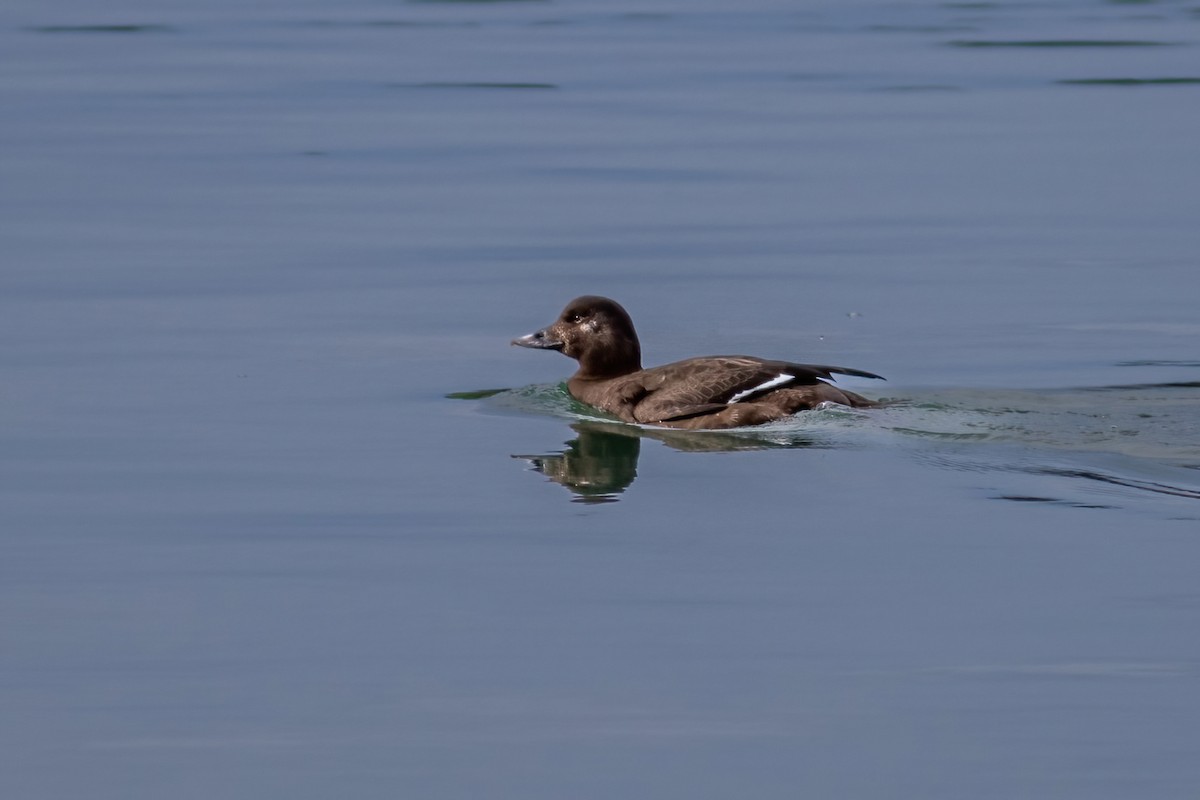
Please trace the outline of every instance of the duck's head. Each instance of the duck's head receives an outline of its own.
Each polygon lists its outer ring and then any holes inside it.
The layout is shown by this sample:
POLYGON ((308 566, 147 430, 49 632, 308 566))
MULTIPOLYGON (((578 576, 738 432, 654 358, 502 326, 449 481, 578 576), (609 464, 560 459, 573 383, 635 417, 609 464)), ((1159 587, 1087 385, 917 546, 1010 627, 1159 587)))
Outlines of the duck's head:
POLYGON ((512 341, 513 345, 537 349, 557 350, 579 361, 579 377, 592 378, 613 377, 641 370, 640 345, 630 316, 619 304, 608 298, 597 296, 584 296, 572 300, 554 323, 542 329, 512 341))

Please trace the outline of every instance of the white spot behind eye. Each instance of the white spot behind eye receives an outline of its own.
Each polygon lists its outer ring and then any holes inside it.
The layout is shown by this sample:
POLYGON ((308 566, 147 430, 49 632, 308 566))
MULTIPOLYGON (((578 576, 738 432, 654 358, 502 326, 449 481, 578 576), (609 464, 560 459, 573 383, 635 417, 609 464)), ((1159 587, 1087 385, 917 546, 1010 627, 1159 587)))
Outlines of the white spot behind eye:
POLYGON ((759 385, 744 390, 733 395, 726 403, 731 404, 736 403, 747 397, 757 393, 766 391, 784 384, 794 379, 795 376, 786 373, 782 373, 759 385))

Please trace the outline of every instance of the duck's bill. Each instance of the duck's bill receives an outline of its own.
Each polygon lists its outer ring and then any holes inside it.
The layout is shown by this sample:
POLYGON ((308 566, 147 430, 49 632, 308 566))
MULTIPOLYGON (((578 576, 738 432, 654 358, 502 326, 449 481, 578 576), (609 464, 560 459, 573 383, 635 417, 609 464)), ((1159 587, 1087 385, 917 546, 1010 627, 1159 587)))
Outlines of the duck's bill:
POLYGON ((533 333, 512 340, 512 345, 535 349, 545 349, 558 350, 562 348, 564 343, 548 333, 546 330, 540 330, 533 333))

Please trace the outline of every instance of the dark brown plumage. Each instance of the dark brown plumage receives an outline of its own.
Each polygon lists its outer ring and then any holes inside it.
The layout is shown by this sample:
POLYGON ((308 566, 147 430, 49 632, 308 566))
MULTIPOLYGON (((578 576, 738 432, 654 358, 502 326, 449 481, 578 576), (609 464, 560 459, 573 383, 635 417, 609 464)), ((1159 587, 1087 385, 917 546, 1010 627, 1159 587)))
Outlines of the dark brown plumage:
POLYGON ((566 382, 571 395, 580 401, 610 413, 628 422, 688 429, 721 429, 766 423, 827 402, 854 407, 872 407, 877 403, 827 383, 834 373, 879 379, 879 375, 842 367, 809 365, 744 356, 713 356, 694 358, 642 370, 640 345, 630 316, 617 302, 598 296, 584 296, 571 301, 552 325, 511 342, 522 347, 557 350, 579 361, 579 370, 566 382))

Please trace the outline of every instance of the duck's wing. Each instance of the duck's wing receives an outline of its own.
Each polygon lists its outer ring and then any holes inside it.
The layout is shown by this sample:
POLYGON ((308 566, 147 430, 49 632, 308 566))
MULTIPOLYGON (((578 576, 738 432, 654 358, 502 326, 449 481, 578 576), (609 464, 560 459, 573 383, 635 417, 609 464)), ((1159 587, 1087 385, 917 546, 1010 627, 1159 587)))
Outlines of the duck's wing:
POLYGON ((632 410, 636 421, 647 423, 674 421, 717 412, 733 403, 748 401, 776 389, 817 384, 837 373, 879 379, 875 374, 840 367, 800 364, 762 359, 746 356, 710 356, 677 362, 643 371, 639 377, 643 393, 632 410))

